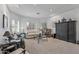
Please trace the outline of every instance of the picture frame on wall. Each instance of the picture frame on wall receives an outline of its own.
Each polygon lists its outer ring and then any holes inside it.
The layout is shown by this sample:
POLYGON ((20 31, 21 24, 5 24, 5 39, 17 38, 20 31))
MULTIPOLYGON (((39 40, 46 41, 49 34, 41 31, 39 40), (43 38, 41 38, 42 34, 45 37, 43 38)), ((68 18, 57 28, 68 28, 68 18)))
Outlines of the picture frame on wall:
POLYGON ((8 18, 4 13, 3 15, 3 28, 7 28, 8 26, 8 18))

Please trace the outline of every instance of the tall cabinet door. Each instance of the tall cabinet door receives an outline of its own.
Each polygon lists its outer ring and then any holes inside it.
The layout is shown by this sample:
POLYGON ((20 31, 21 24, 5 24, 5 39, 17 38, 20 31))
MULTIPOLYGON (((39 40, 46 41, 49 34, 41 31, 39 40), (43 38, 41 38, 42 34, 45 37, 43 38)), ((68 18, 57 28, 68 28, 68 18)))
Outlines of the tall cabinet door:
POLYGON ((67 22, 62 23, 64 22, 60 23, 56 23, 56 38, 67 41, 68 37, 67 39, 67 33, 68 35, 67 30, 67 22))
POLYGON ((68 39, 67 34, 68 36, 67 26, 67 22, 63 22, 65 23, 61 23, 61 33, 60 31, 61 35, 60 34, 61 38, 61 39, 67 41, 68 39))
POLYGON ((61 31, 60 27, 60 23, 56 23, 55 25, 56 29, 56 38, 59 39, 60 37, 60 31, 61 31))
POLYGON ((69 42, 76 43, 76 22, 75 21, 71 21, 68 23, 69 27, 69 33, 68 31, 69 35, 68 33, 69 38, 69 42))

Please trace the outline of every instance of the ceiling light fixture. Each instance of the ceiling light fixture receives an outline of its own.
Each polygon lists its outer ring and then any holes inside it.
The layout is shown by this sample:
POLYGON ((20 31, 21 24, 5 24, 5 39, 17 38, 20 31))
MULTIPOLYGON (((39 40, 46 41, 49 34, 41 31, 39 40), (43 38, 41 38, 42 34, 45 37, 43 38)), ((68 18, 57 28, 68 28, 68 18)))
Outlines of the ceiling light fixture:
POLYGON ((49 9, 51 13, 53 10, 53 8, 52 8, 49 9))
POLYGON ((41 13, 37 12, 36 14, 39 15, 41 13))

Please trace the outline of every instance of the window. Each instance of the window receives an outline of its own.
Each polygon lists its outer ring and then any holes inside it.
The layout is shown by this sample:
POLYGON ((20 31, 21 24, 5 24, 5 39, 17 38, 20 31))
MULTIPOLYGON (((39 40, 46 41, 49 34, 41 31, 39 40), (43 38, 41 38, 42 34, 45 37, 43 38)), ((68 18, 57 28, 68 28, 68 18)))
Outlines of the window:
POLYGON ((11 28, 12 32, 12 33, 17 32, 19 32, 19 28, 20 26, 19 21, 16 21, 16 24, 15 21, 16 20, 12 20, 11 28))
POLYGON ((15 20, 12 20, 11 29, 14 34, 15 31, 15 20))
POLYGON ((17 21, 17 32, 19 32, 19 28, 20 30, 19 26, 20 28, 19 24, 20 26, 19 21, 17 21))

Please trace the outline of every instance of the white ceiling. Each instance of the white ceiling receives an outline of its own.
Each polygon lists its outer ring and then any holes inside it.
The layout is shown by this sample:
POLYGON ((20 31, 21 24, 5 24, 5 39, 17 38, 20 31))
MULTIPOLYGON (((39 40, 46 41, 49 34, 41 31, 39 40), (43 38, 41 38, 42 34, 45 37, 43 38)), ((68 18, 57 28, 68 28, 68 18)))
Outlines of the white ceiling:
POLYGON ((11 11, 18 14, 25 16, 33 17, 37 18, 41 18, 48 17, 51 15, 55 15, 66 12, 67 11, 74 9, 79 7, 79 4, 9 4, 8 6, 11 11), (37 16, 37 13, 41 13, 39 14, 37 16))

